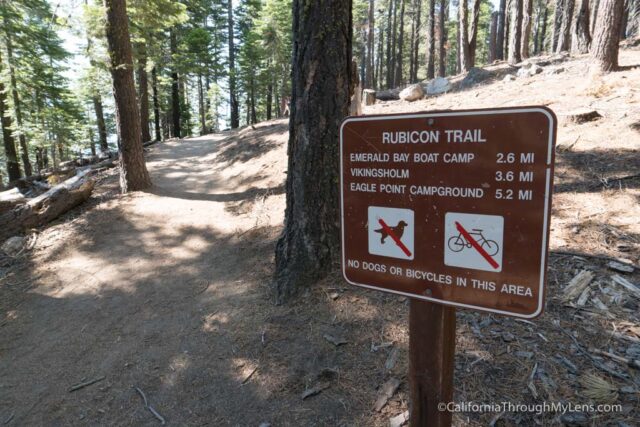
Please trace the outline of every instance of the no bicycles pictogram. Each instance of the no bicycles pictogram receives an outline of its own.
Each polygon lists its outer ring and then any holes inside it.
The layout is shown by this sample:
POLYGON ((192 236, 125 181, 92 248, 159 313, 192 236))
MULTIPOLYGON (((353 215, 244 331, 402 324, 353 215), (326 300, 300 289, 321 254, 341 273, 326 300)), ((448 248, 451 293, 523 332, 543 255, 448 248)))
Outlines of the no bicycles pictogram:
POLYGON ((444 256, 446 265, 457 267, 496 272, 500 272, 502 268, 502 251, 504 228, 504 218, 500 216, 457 213, 447 213, 445 217, 445 245, 444 256))

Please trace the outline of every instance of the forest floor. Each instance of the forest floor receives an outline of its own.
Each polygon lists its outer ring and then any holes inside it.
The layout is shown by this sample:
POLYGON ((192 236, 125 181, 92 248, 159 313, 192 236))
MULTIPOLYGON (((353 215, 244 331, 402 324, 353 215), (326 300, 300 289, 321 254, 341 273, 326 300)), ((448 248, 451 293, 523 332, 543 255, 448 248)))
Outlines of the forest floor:
MULTIPOLYGON (((160 422, 145 405, 135 386, 143 392, 150 406, 171 425, 254 426, 269 422, 272 426, 348 425, 383 426, 407 409, 407 298, 354 288, 343 281, 338 270, 287 305, 275 306, 269 289, 275 242, 282 228, 288 122, 277 120, 241 130, 158 144, 149 150, 147 161, 155 185, 150 191, 119 195, 115 171, 103 173, 90 201, 39 232, 34 249, 14 259, 0 254, 0 422, 9 425, 156 425, 160 422), (399 389, 379 412, 373 410, 381 386, 391 377, 401 380, 399 389), (96 379, 102 380, 74 391, 72 386, 96 379)), ((640 173, 640 67, 640 50, 623 50, 620 62, 628 68, 604 77, 587 77, 585 58, 564 62, 562 72, 506 82, 498 79, 462 91, 411 103, 387 102, 365 109, 366 114, 430 110, 542 104, 552 107, 560 119, 546 314, 531 322, 459 310, 454 399, 459 402, 532 404, 541 402, 620 403, 623 410, 610 413, 537 414, 518 412, 459 413, 454 417, 455 425, 599 425, 632 426, 640 424, 640 371, 591 353, 591 348, 640 359, 640 307, 638 297, 611 282, 615 273, 638 285, 640 270, 625 274, 607 268, 608 260, 590 255, 617 257, 637 266, 640 261, 640 178, 616 179, 640 173), (593 272, 592 294, 583 307, 563 299, 563 289, 580 270, 593 272), (563 123, 563 114, 580 107, 595 108, 603 118, 579 125, 563 123)))

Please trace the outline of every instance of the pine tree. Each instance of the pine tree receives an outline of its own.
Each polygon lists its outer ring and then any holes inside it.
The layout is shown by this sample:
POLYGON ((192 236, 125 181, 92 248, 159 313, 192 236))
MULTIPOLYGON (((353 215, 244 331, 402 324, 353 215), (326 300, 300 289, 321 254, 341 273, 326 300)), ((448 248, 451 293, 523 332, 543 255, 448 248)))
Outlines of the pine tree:
POLYGON ((602 72, 606 72, 615 71, 618 67, 618 58, 620 30, 624 5, 624 0, 600 0, 600 2, 597 19, 597 24, 592 44, 591 51, 592 56, 595 63, 595 68, 602 72))

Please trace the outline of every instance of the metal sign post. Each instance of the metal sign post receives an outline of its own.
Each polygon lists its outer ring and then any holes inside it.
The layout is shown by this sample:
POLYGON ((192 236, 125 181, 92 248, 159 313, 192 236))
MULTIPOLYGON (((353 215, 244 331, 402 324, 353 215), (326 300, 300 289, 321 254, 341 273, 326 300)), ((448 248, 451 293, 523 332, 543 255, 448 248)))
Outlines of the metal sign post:
POLYGON ((511 108, 421 113, 397 115, 349 117, 342 123, 340 140, 341 164, 342 268, 345 279, 351 284, 410 297, 410 374, 412 397, 411 419, 414 426, 451 424, 451 414, 438 410, 437 403, 451 401, 455 339, 455 307, 530 319, 540 316, 544 306, 556 125, 555 115, 547 107, 516 107, 511 108))

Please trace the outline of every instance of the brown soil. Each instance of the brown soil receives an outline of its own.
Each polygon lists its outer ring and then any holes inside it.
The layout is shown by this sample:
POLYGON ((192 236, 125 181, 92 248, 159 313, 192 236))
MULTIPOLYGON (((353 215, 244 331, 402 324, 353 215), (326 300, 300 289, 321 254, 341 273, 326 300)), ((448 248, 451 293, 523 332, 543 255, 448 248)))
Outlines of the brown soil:
MULTIPOLYGON (((158 425, 133 387, 141 388, 152 407, 172 425, 256 426, 265 421, 274 426, 333 425, 383 425, 407 408, 407 299, 352 287, 344 283, 337 272, 287 305, 275 306, 269 288, 275 243, 283 218, 287 123, 281 120, 238 131, 160 144, 151 149, 147 161, 155 185, 151 191, 119 196, 114 171, 103 176, 90 202, 39 232, 35 249, 15 259, 0 255, 0 422, 9 425, 158 425), (379 414, 372 410, 378 389, 391 375, 402 380, 399 390, 379 414), (104 376, 104 380, 71 393, 70 386, 104 376), (385 363, 395 350, 399 356, 396 364, 386 371, 385 363), (303 391, 317 386, 321 393, 302 400, 303 391), (336 347, 324 335, 345 339, 347 343, 336 347), (393 345, 373 350, 383 342, 393 345)), ((533 323, 459 310, 456 364, 456 401, 532 403, 562 401, 580 404, 608 399, 584 384, 584 374, 595 373, 614 387, 623 412, 589 415, 585 425, 640 425, 640 373, 610 360, 584 354, 592 347, 624 356, 633 343, 609 337, 608 330, 640 339, 639 300, 613 284, 606 260, 589 257, 594 254, 622 258, 638 265, 640 258, 640 178, 616 179, 640 173, 640 69, 632 68, 603 77, 586 77, 586 58, 560 64, 565 72, 510 82, 499 81, 415 103, 389 102, 366 109, 366 114, 454 108, 546 104, 559 114, 590 106, 605 116, 598 121, 560 126, 552 230, 550 280, 545 314, 533 323), (581 268, 595 272, 594 295, 607 307, 606 311, 591 300, 582 308, 570 307, 559 298, 565 285, 581 268), (558 251, 573 251, 584 256, 564 255, 558 251)), ((507 413, 456 414, 455 425, 515 425, 558 425, 569 420, 558 414, 507 413)), ((620 62, 627 66, 640 64, 640 51, 624 50, 620 62)), ((639 284, 639 269, 624 278, 639 284)))

